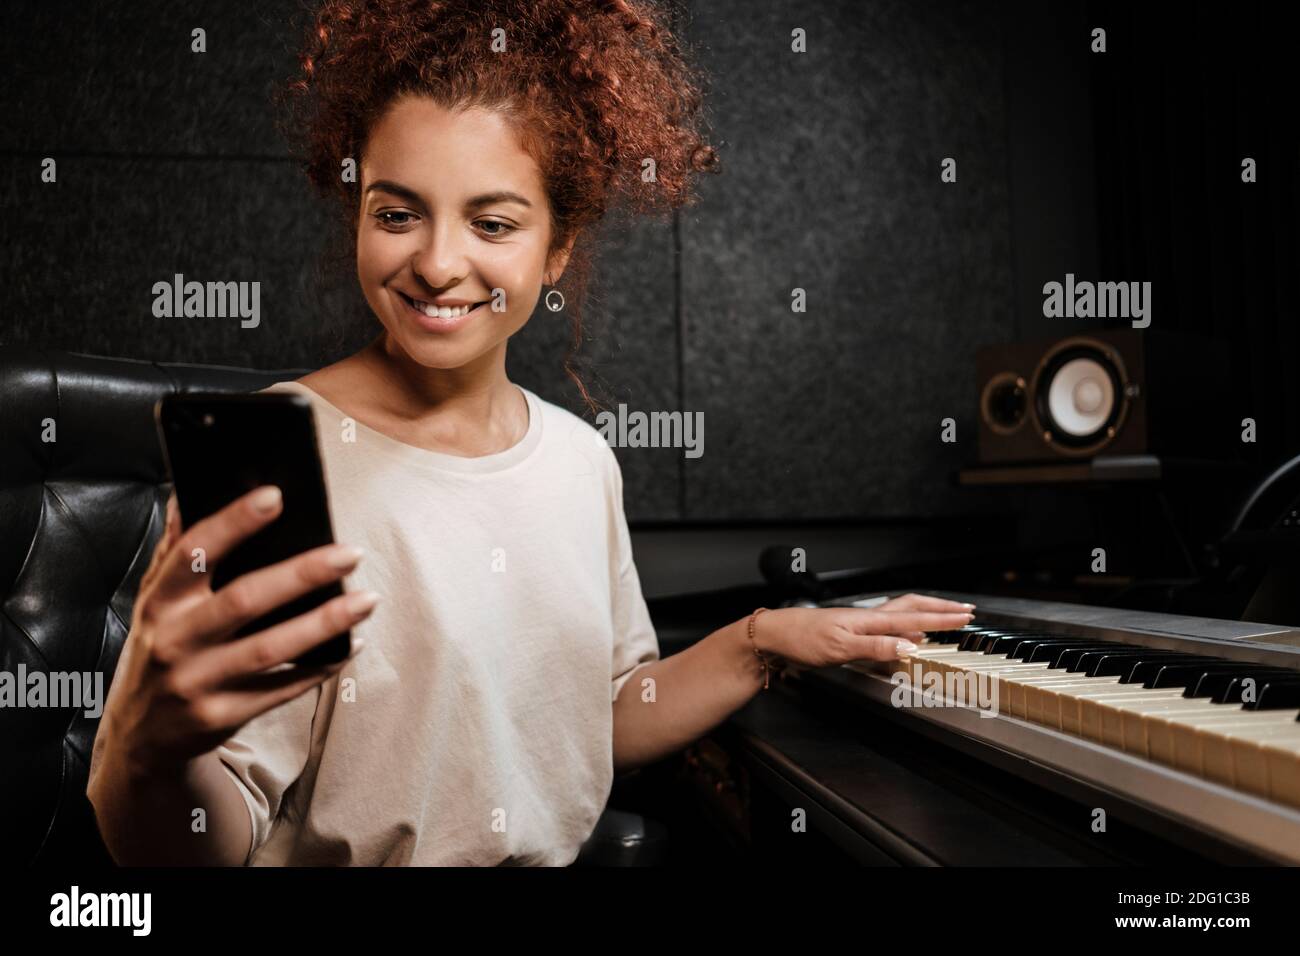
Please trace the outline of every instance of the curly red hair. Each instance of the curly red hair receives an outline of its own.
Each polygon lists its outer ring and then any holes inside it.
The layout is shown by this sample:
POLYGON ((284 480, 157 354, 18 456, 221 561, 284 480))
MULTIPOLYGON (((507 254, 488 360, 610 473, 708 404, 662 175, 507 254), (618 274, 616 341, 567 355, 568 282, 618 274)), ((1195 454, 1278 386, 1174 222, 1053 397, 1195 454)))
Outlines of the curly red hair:
MULTIPOLYGON (((702 78, 686 62, 662 9, 647 0, 325 0, 314 16, 300 58, 300 73, 282 92, 289 111, 287 129, 305 163, 308 177, 321 193, 339 201, 345 222, 355 231, 360 202, 357 183, 344 182, 340 174, 344 158, 362 159, 368 129, 396 96, 411 93, 427 96, 449 109, 480 108, 499 113, 517 133, 522 147, 538 163, 551 207, 551 250, 559 248, 610 213, 658 215, 693 203, 692 174, 719 170, 719 156, 701 136, 702 78), (654 160, 653 182, 642 179, 646 159, 654 160)), ((592 255, 580 240, 574 247, 563 281, 574 335, 564 367, 593 411, 595 405, 571 363, 582 340, 582 305, 590 275, 592 255)))

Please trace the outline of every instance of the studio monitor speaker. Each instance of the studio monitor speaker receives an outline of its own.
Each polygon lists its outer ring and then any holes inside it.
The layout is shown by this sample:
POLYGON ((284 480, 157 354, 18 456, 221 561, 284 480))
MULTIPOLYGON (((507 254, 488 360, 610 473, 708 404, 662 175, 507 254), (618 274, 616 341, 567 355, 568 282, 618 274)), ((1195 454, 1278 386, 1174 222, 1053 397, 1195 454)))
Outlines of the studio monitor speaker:
POLYGON ((1189 458, 1222 458, 1235 434, 1227 350, 1223 345, 1204 338, 1134 329, 1111 329, 1052 339, 985 347, 977 352, 979 459, 984 465, 1085 459, 1100 455, 1159 455, 1189 458))

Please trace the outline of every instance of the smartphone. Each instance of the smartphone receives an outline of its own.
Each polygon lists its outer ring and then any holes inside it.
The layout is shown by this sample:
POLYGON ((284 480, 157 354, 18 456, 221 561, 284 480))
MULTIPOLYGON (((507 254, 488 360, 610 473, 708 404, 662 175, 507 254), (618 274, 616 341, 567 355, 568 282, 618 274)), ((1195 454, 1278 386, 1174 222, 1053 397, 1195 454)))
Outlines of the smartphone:
MULTIPOLYGON (((278 518, 241 542, 209 570, 214 591, 242 575, 335 541, 311 403, 301 395, 280 393, 190 393, 166 395, 155 404, 155 419, 176 496, 183 530, 209 516, 258 486, 272 484, 281 488, 284 504, 278 518)), ((337 580, 289 602, 246 624, 233 636, 242 637, 292 619, 345 592, 337 580)), ((345 660, 351 649, 350 630, 329 639, 296 659, 297 665, 314 666, 345 660)))

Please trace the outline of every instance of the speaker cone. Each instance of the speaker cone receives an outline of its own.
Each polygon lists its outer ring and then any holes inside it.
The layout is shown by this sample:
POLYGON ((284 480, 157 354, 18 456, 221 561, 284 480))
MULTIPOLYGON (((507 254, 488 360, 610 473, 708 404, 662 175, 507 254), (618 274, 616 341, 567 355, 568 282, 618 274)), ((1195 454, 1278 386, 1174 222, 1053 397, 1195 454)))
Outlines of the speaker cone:
POLYGON ((1066 339, 1045 355, 1036 373, 1032 390, 1034 405, 1043 439, 1064 451, 1080 454, 1091 454, 1101 449, 1115 437, 1127 407, 1125 393, 1126 377, 1120 358, 1104 344, 1089 339, 1066 339))
POLYGON ((981 398, 981 413, 987 425, 993 430, 1003 434, 1011 434, 1020 428, 1027 418, 1028 406, 1028 390, 1025 380, 1014 372, 1007 371, 998 374, 989 379, 983 390, 981 398))

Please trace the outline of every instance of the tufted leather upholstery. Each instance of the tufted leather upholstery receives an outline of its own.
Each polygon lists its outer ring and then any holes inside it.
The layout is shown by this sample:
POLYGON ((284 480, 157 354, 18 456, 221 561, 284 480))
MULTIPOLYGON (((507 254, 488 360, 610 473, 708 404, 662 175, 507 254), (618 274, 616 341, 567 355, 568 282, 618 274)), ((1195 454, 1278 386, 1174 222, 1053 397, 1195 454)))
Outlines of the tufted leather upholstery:
MULTIPOLYGON (((102 672, 105 697, 129 629, 136 592, 161 530, 170 489, 153 418, 154 402, 169 392, 216 391, 247 392, 306 374, 310 369, 262 371, 228 367, 129 360, 0 345, 0 669, 16 676, 21 663, 27 672, 102 672), (53 441, 42 440, 53 422, 53 441)), ((112 866, 85 794, 92 746, 99 721, 77 710, 0 707, 0 865, 112 866)), ((662 837, 638 816, 608 809, 580 856, 579 865, 638 865, 661 858, 662 837)))
MULTIPOLYGON (((21 662, 28 671, 102 671, 105 696, 129 628, 136 591, 162 529, 163 511, 170 489, 153 420, 153 403, 167 392, 254 390, 308 373, 309 369, 270 371, 118 359, 13 346, 0 347, 0 665, 0 669, 16 675, 21 662), (55 441, 43 441, 47 421, 53 423, 55 441)), ((7 863, 110 865, 85 794, 92 743, 99 723, 78 710, 0 708, 0 859, 7 863)))

